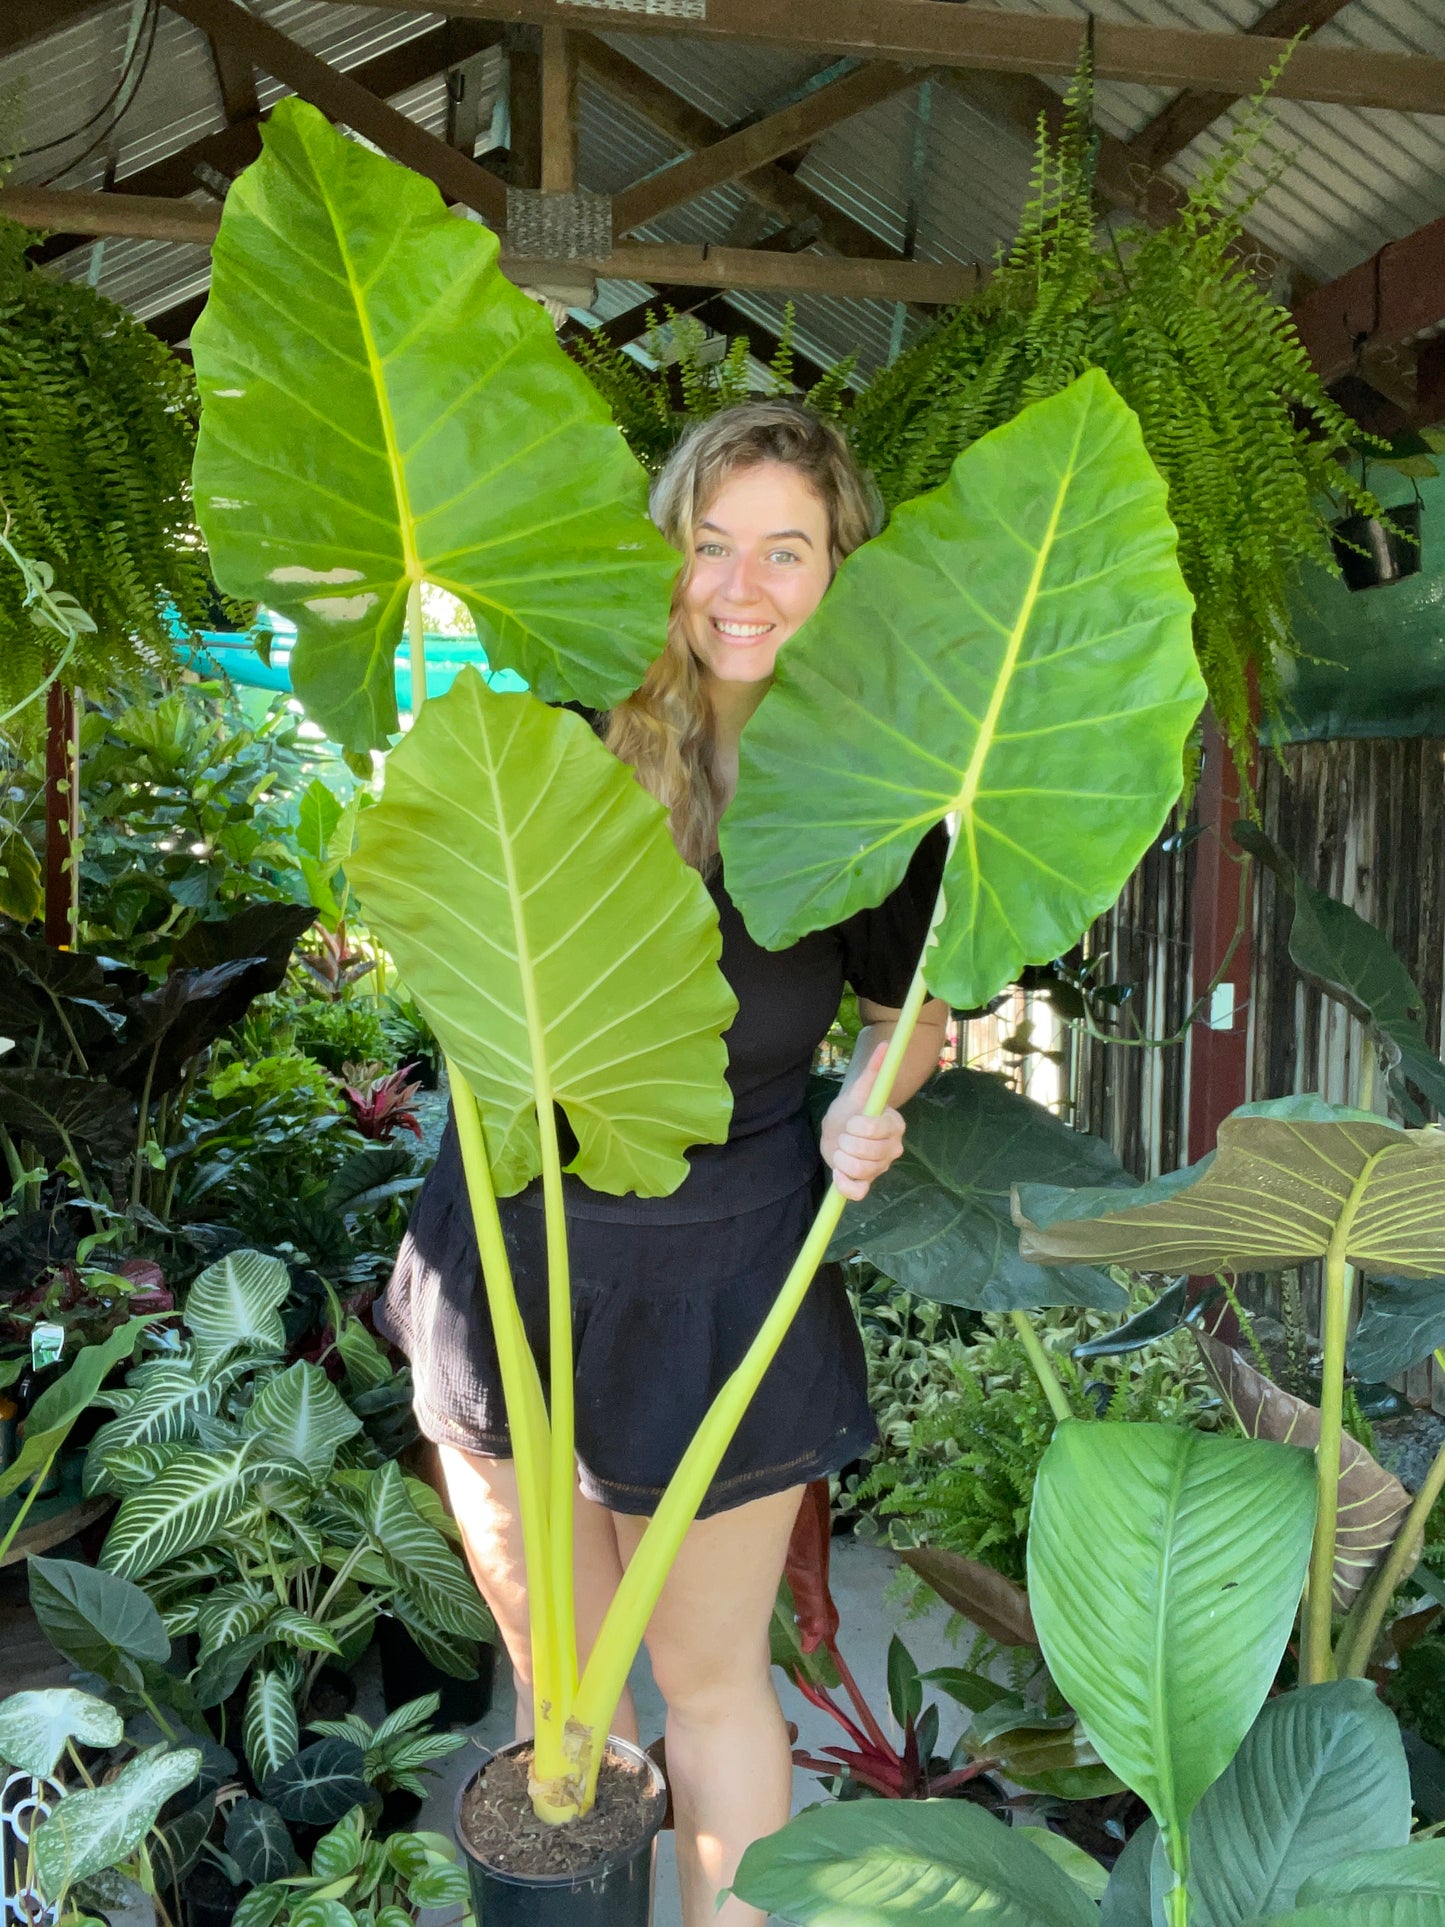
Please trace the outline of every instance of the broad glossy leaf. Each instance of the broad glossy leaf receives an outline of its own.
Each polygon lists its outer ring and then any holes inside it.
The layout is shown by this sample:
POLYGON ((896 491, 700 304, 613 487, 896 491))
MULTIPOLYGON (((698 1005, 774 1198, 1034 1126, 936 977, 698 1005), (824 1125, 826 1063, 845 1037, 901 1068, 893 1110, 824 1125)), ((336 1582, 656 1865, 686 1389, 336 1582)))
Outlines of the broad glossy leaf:
POLYGON ((901 1561, 929 1585, 942 1599, 988 1636, 1003 1645, 1037 1647, 1038 1642, 1027 1594, 1021 1586, 982 1562, 952 1551, 921 1547, 902 1550, 901 1561))
POLYGON ((320 1481, 330 1472, 338 1447, 361 1432, 361 1423, 319 1366, 300 1359, 283 1371, 267 1378, 244 1417, 243 1431, 260 1439, 266 1450, 296 1461, 313 1480, 320 1481))
POLYGON ((1345 1112, 1329 1118, 1236 1113, 1220 1125, 1217 1154, 1192 1184, 1130 1207, 1127 1194, 1024 1190, 1015 1202, 1022 1254, 1041 1263, 1115 1262, 1143 1270, 1194 1273, 1281 1269, 1323 1256, 1358 1179, 1365 1187, 1351 1226, 1346 1256, 1365 1271, 1436 1277, 1445 1267, 1445 1130, 1406 1132, 1381 1119, 1345 1112))
POLYGON ((0 1069, 0 1120, 17 1142, 30 1139, 49 1163, 85 1149, 96 1159, 118 1160, 135 1147, 135 1107, 128 1093, 96 1077, 68 1076, 44 1067, 0 1069))
POLYGON ((276 1671, 259 1665, 252 1674, 248 1690, 243 1723, 243 1745, 253 1779, 258 1785, 300 1750, 300 1733, 296 1709, 289 1683, 276 1671))
POLYGON ((128 1404, 96 1432, 86 1452, 85 1491, 101 1490, 105 1457, 110 1450, 145 1443, 169 1442, 191 1436, 197 1415, 213 1415, 219 1407, 220 1387, 213 1381, 202 1380, 189 1362, 165 1363, 149 1374, 128 1404))
POLYGON ((677 856, 663 812, 575 714, 549 709, 526 694, 496 695, 475 670, 465 669, 447 694, 430 703, 388 763, 385 797, 364 818, 351 874, 369 915, 432 1027, 478 1097, 497 1190, 514 1193, 540 1170, 534 1091, 543 1076, 579 1140, 571 1169, 598 1191, 666 1195, 686 1176, 685 1147, 724 1140, 731 1108, 722 1038, 737 1005, 717 967, 720 943, 715 907, 700 877, 677 856))
POLYGON ((884 1927, 891 1921, 928 1923, 928 1927, 1098 1927, 1096 1905, 1046 1853, 975 1805, 954 1801, 898 1802, 864 1800, 812 1808, 746 1849, 731 1890, 751 1905, 806 1927, 884 1927))
POLYGON ((1060 1424, 1040 1466, 1030 1522, 1028 1561, 1030 1603, 1049 1670, 1107 1765, 1145 1800, 1163 1828, 1177 1832, 1248 1732, 1273 1680, 1298 1607, 1313 1534, 1316 1498, 1313 1462, 1289 1448, 1152 1424, 1102 1425, 1070 1420, 1060 1424))
POLYGON ((442 1536, 422 1519, 408 1497, 399 1467, 393 1461, 384 1466, 372 1481, 367 1494, 367 1524, 375 1544, 391 1570, 396 1583, 419 1602, 427 1619, 444 1631, 462 1639, 484 1640, 492 1631, 492 1621, 464 1565, 442 1536))
POLYGON ((1092 1900, 1101 1900, 1108 1883, 1108 1872, 1099 1861, 1071 1840, 1047 1827, 1030 1825, 1014 1828, 1018 1833, 1059 1865, 1092 1900))
POLYGON ((1151 1863, 1159 1833, 1153 1818, 1147 1820, 1131 1835, 1111 1872, 1100 1906, 1099 1927, 1154 1927, 1151 1888, 1151 1863))
POLYGON ((145 1750, 127 1763, 114 1780, 98 1788, 68 1792, 37 1832, 33 1849, 40 1890, 53 1902, 78 1881, 124 1860, 143 1840, 166 1801, 194 1781, 201 1767, 201 1753, 195 1748, 172 1749, 162 1743, 145 1750))
POLYGON ((109 1748, 120 1744, 124 1727, 119 1713, 104 1701, 71 1687, 16 1692, 0 1703, 0 1762, 41 1779, 51 1774, 70 1739, 87 1746, 109 1748))
POLYGON ((38 1397, 26 1418, 24 1441, 13 1461, 0 1474, 0 1500, 9 1495, 34 1474, 48 1465, 62 1448, 79 1417, 92 1404, 106 1375, 125 1359, 130 1357, 142 1333, 155 1319, 149 1316, 128 1320, 100 1343, 82 1348, 64 1373, 38 1397))
POLYGON ((171 1642, 156 1606, 138 1586, 115 1574, 71 1561, 32 1557, 28 1561, 30 1604, 43 1630, 54 1647, 77 1666, 111 1683, 126 1684, 133 1680, 135 1663, 162 1664, 170 1658, 171 1642))
POLYGON ((1445 1927, 1445 1841, 1437 1837, 1347 1858, 1309 1877, 1298 1897, 1306 1911, 1289 1918, 1314 1926, 1316 1912, 1322 1924, 1361 1927, 1445 1927))
POLYGON ((1010 1187, 1023 1182, 1100 1185, 1128 1182, 1116 1158, 1103 1141, 1072 1129, 1043 1107, 1012 1092, 996 1077, 963 1069, 939 1073, 903 1109, 907 1127, 902 1158, 873 1183, 865 1200, 847 1205, 828 1255, 835 1259, 857 1250, 907 1289, 922 1296, 985 1311, 1028 1309, 1049 1305, 1087 1305, 1115 1313, 1127 1307, 1127 1294, 1103 1273, 1087 1266, 1045 1268, 1022 1260, 1010 1214, 1010 1187))
POLYGON ((243 1797, 228 1809, 224 1838, 226 1852, 235 1860, 245 1880, 255 1886, 284 1878, 297 1870, 298 1858, 289 1830, 275 1809, 263 1801, 243 1797))
POLYGON ((185 1323, 191 1336, 196 1368, 206 1376, 237 1352, 284 1352, 285 1332, 279 1309, 290 1291, 289 1275, 282 1260, 247 1249, 231 1253, 202 1270, 192 1285, 185 1305, 185 1323))
POLYGON ((1348 1346, 1347 1365, 1355 1377, 1378 1383, 1401 1374, 1445 1344, 1445 1277, 1417 1278, 1380 1277, 1369 1280, 1364 1311, 1348 1346))
POLYGON ((261 1788, 264 1799, 288 1821, 309 1826, 326 1826, 342 1818, 353 1806, 366 1803, 372 1793, 365 1780, 362 1749, 349 1741, 327 1738, 306 1747, 267 1776, 261 1788))
POLYGON ((344 748, 382 747, 397 725, 392 668, 411 582, 432 581, 466 603, 491 664, 513 667, 544 697, 607 707, 632 691, 663 646, 676 556, 646 518, 646 480, 594 387, 559 347, 547 314, 499 273, 495 233, 449 215, 432 183, 335 132, 316 109, 291 99, 269 118, 261 160, 234 183, 214 248, 210 300, 192 338, 204 412, 195 468, 196 507, 220 585, 281 612, 298 624, 291 672, 300 699, 344 748))
MULTIPOLYGON (((1345 1612, 1392 1544, 1410 1504, 1410 1493, 1361 1445, 1347 1433, 1341 1438, 1339 1501, 1333 1592, 1336 1611, 1345 1612)), ((1321 1421, 1318 1408, 1290 1394, 1264 1376, 1241 1353, 1200 1331, 1195 1338, 1223 1399, 1248 1437, 1272 1440, 1301 1448, 1313 1456, 1318 1447, 1321 1421)))
POLYGON ((1228 1768, 1203 1797, 1191 1821, 1190 1917, 1194 1927, 1240 1927, 1260 1915, 1288 1912, 1303 1882, 1345 1857, 1404 1845, 1412 1827, 1409 1774, 1397 1724, 1369 1681, 1350 1679, 1305 1688, 1267 1701, 1228 1768))
POLYGON ((262 1592, 258 1587, 241 1582, 233 1582, 216 1588, 201 1601, 196 1624, 200 1656, 203 1660, 212 1652, 259 1630, 266 1622, 275 1608, 275 1597, 262 1592))
POLYGON ((941 488, 897 508, 887 530, 844 561, 821 607, 781 653, 775 684, 743 735, 738 793, 721 826, 729 889, 758 942, 778 948, 884 898, 899 881, 922 834, 949 814, 959 825, 945 875, 946 917, 923 963, 929 989, 960 1007, 981 1006, 1026 964, 1057 958, 1118 895, 1180 790, 1182 747, 1205 696, 1190 637, 1192 602, 1179 571, 1163 483, 1145 451, 1137 421, 1098 370, 966 448, 941 488))
POLYGON ((99 1556, 102 1568, 128 1578, 139 1578, 166 1561, 213 1540, 246 1502, 250 1468, 250 1445, 213 1454, 198 1447, 159 1476, 151 1486, 124 1499, 99 1556))

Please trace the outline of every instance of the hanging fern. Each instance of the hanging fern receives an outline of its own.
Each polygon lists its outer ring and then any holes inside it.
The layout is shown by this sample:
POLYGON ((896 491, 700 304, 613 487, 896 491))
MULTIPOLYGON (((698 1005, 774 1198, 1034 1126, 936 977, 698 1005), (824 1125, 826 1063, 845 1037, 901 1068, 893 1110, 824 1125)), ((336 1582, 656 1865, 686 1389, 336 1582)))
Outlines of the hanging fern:
POLYGON ((1040 126, 1031 194, 1017 238, 979 298, 943 318, 857 399, 849 425, 853 444, 889 507, 941 482, 960 449, 1092 366, 1101 367, 1139 417, 1146 446, 1167 482, 1183 574, 1196 600, 1195 642, 1215 714, 1241 765, 1251 742, 1250 683, 1253 677, 1266 716, 1278 712, 1278 654, 1291 650, 1288 603, 1305 562, 1336 570, 1320 502, 1334 496, 1362 513, 1381 512, 1336 460, 1360 432, 1323 390, 1286 312, 1271 300, 1237 249, 1249 209, 1274 175, 1264 169, 1251 194, 1239 188, 1244 170, 1258 161, 1268 124, 1257 101, 1169 224, 1112 231, 1095 217, 1091 74, 1086 62, 1067 97, 1064 127, 1056 142, 1040 126))
MULTIPOLYGON (((95 626, 77 637, 64 671, 67 682, 102 693, 129 682, 141 665, 164 666, 170 659, 169 609, 187 625, 201 626, 212 603, 205 553, 190 507, 190 474, 198 410, 192 376, 143 325, 87 286, 53 280, 30 267, 23 254, 33 235, 0 219, 0 490, 12 548, 46 570, 95 626)), ((34 621, 26 600, 33 586, 18 567, 0 567, 0 714, 43 685, 67 640, 54 628, 34 621)), ((33 702, 8 726, 14 730, 43 719, 43 704, 33 702)))

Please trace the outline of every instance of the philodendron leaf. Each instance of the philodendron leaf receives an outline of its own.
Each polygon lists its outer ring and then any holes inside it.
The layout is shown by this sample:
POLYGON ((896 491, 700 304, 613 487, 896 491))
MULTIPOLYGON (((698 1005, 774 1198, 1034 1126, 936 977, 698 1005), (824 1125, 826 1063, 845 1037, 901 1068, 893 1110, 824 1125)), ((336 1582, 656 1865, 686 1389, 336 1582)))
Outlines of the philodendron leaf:
POLYGON ((167 1800, 195 1780, 201 1766, 201 1754, 195 1747, 172 1749, 163 1743, 146 1749, 127 1763, 115 1779, 100 1787, 67 1793, 36 1832, 34 1844, 35 1867, 40 1889, 53 1904, 78 1881, 124 1860, 140 1845, 167 1800))
POLYGON ((1381 1382, 1399 1375, 1445 1345, 1445 1277, 1417 1278, 1380 1277, 1369 1280, 1364 1311, 1349 1342, 1346 1365, 1355 1376, 1368 1382, 1381 1382))
POLYGON ((731 1889, 742 1901, 805 1927, 884 1927, 890 1922, 923 1923, 933 1927, 1065 1927, 1097 1927, 1099 1913, 1093 1901, 1049 1855, 975 1805, 960 1801, 898 1802, 868 1800, 813 1807, 746 1849, 731 1889))
POLYGON ((527 694, 495 694, 475 670, 465 669, 447 694, 429 704, 389 761, 384 800, 365 814, 350 874, 410 990, 479 1101, 496 1189, 514 1193, 541 1169, 535 1094, 544 1088, 566 1114, 580 1146, 570 1168, 600 1192, 666 1195, 686 1176, 685 1147, 724 1139, 730 1114, 722 1036, 737 1006, 717 966, 721 944, 715 907, 699 875, 677 856, 662 809, 574 714, 548 708, 527 694))
POLYGON ((335 132, 316 108, 288 99, 265 126, 263 157, 234 183, 214 247, 210 301, 191 339, 204 409, 195 467, 196 507, 218 581, 234 595, 257 599, 297 623, 291 675, 302 702, 344 748, 381 747, 398 726, 392 669, 412 584, 430 580, 466 603, 491 664, 516 668, 542 696, 607 707, 631 692, 663 645, 677 556, 646 518, 646 479, 593 385, 559 348, 547 314, 499 273, 496 234, 450 216, 431 182, 335 132))
POLYGON ((100 1565, 107 1571, 138 1580, 163 1563, 214 1539, 246 1502, 251 1477, 250 1444, 233 1450, 210 1452, 199 1447, 161 1473, 149 1487, 125 1497, 100 1552, 100 1565))
POLYGON ((273 1807, 260 1800, 243 1797, 228 1809, 224 1838, 225 1851, 235 1860, 244 1880, 258 1886, 266 1882, 282 1879, 295 1872, 298 1864, 296 1850, 286 1823, 273 1807))
POLYGON ((1193 1183, 1131 1206, 1129 1195, 1097 1190, 1071 1193, 1023 1186, 1014 1200, 1022 1255, 1041 1263, 1120 1263, 1140 1270, 1193 1273, 1282 1269, 1324 1256, 1336 1224, 1351 1211, 1346 1257, 1364 1270, 1432 1278, 1445 1268, 1445 1131, 1408 1132, 1367 1114, 1284 1115, 1245 1111, 1233 1113, 1219 1128, 1217 1153, 1193 1183))
POLYGON ((160 1666, 171 1657, 171 1642, 156 1606, 142 1590, 122 1577, 71 1561, 32 1556, 28 1562, 30 1605, 51 1644, 78 1667, 114 1684, 134 1685, 137 1665, 147 1662, 160 1666))
POLYGON ((287 1820, 301 1825, 324 1826, 340 1820, 353 1806, 364 1804, 372 1795, 364 1777, 364 1760, 361 1748, 350 1741, 328 1738, 307 1746, 268 1775, 262 1786, 263 1798, 287 1820))
POLYGON ((1127 1293, 1102 1272, 1086 1266, 1046 1268, 1022 1260, 1010 1214, 1010 1186, 1020 1182, 1103 1185, 1128 1182, 1112 1151, 1100 1140, 1070 1128, 1041 1105, 1014 1093, 994 1076, 959 1068, 938 1074, 903 1108, 907 1126, 902 1158, 873 1183, 865 1200, 847 1205, 828 1255, 836 1259, 857 1250, 905 1288, 922 1296, 983 1311, 1028 1309, 1051 1305, 1086 1305, 1113 1312, 1127 1309, 1127 1293))
POLYGON ((946 915, 923 965, 929 989, 964 1009, 984 1004, 1025 965, 1059 957, 1118 895, 1180 790, 1182 748, 1205 696, 1191 641, 1192 601, 1179 570, 1163 484, 1146 453, 1136 419, 1097 369, 966 448, 942 487, 898 508, 887 530, 844 561, 821 607, 781 652, 775 684, 743 735, 738 793, 721 826, 728 885, 757 941, 780 948, 887 896, 926 830, 949 815, 958 825, 944 879, 946 915))
POLYGON ((1205 1790, 1224 1769, 1251 1725, 1273 1681, 1298 1606, 1313 1534, 1316 1496, 1313 1464, 1304 1452, 1157 1424, 1102 1425, 1071 1420, 1060 1424, 1040 1466, 1031 1515, 1028 1548, 1029 1599, 1049 1670, 1106 1764, 1144 1799, 1167 1834, 1176 1839, 1205 1790))
POLYGON ((53 1688, 14 1693, 0 1703, 0 1762, 41 1779, 49 1775, 64 1752, 68 1740, 78 1740, 85 1746, 109 1748, 120 1744, 124 1727, 119 1713, 103 1700, 72 1688, 53 1688))
MULTIPOLYGON (((1341 1438, 1339 1501, 1333 1588, 1336 1611, 1346 1611, 1390 1547, 1410 1505, 1410 1493, 1361 1445, 1347 1433, 1341 1438)), ((1201 1331, 1195 1339, 1224 1401, 1248 1437, 1284 1442, 1313 1455, 1318 1447, 1321 1423, 1319 1409, 1285 1391, 1257 1370, 1243 1354, 1201 1331)))
POLYGON ((1347 1856, 1403 1846, 1412 1827, 1409 1773, 1396 1722, 1369 1681, 1349 1679, 1301 1689, 1267 1701, 1228 1768, 1202 1798, 1190 1824, 1190 1919, 1193 1927, 1241 1927, 1259 1915, 1283 1913, 1293 1906, 1303 1882, 1347 1856))
POLYGON ((320 1367, 300 1359, 283 1371, 266 1380, 245 1414, 242 1430, 261 1439, 266 1451, 298 1462, 313 1480, 320 1481, 331 1471, 338 1447, 361 1432, 361 1423, 320 1367))
POLYGON ((185 1322, 190 1335, 197 1369, 206 1376, 239 1351, 284 1353, 286 1340, 280 1309, 289 1293, 290 1281, 285 1264, 278 1258, 249 1250, 232 1252, 204 1269, 193 1282, 185 1306, 185 1322))

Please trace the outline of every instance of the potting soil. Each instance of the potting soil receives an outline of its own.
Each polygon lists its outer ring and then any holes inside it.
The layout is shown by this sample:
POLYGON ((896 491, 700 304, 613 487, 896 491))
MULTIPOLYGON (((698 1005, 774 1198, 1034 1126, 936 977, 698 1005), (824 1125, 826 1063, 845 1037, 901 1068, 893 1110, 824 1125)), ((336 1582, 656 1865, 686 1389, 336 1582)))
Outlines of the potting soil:
POLYGON ((536 1816, 527 1792, 530 1754, 497 1755, 467 1790, 459 1809, 459 1826, 476 1855, 500 1871, 528 1876, 560 1876, 580 1874, 602 1863, 625 1858, 628 1848, 642 1841, 657 1818, 659 1801, 646 1772, 609 1750, 601 1768, 595 1805, 585 1816, 559 1827, 547 1824, 536 1816))

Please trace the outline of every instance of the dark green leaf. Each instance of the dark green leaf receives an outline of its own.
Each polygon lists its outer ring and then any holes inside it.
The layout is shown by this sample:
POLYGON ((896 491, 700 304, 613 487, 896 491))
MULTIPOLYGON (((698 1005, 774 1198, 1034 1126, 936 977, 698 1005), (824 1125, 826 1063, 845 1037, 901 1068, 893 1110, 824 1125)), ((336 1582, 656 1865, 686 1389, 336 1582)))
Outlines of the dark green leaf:
POLYGON ((139 1587, 118 1576, 80 1563, 33 1556, 28 1560, 30 1605, 51 1644, 74 1664, 115 1684, 127 1684, 135 1678, 133 1661, 163 1663, 170 1657, 171 1643, 155 1605, 139 1587))
POLYGON ((887 1657, 887 1677, 889 1701, 894 1718, 901 1728, 911 1719, 916 1720, 922 1708, 922 1685, 917 1665, 896 1634, 890 1641, 887 1657))
POLYGON ((299 1862, 289 1830, 274 1806, 253 1798, 243 1798, 232 1805, 228 1812, 224 1837, 225 1849, 236 1862, 246 1882, 256 1886, 281 1879, 296 1872, 299 1862))
POLYGON ((372 1795, 365 1778, 362 1749, 350 1741, 330 1738, 311 1744, 265 1777, 261 1790, 263 1798, 287 1821, 310 1826, 327 1826, 342 1818, 353 1806, 364 1804, 372 1795))
POLYGON ((1374 1277, 1369 1281, 1364 1311, 1348 1346, 1347 1361, 1350 1372, 1367 1381, 1384 1381, 1429 1358, 1434 1350, 1445 1345, 1445 1278, 1374 1277))

